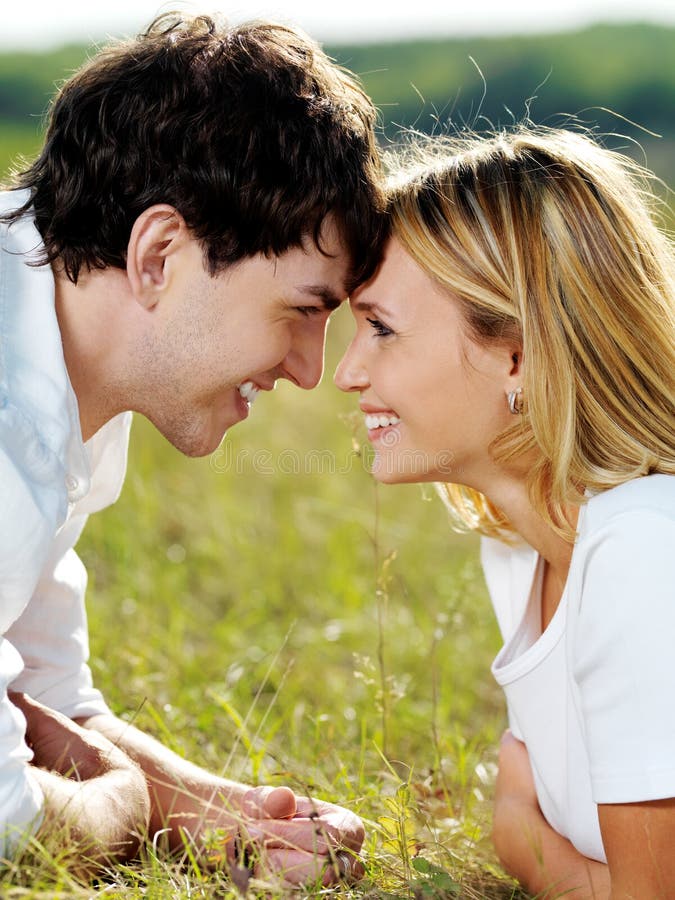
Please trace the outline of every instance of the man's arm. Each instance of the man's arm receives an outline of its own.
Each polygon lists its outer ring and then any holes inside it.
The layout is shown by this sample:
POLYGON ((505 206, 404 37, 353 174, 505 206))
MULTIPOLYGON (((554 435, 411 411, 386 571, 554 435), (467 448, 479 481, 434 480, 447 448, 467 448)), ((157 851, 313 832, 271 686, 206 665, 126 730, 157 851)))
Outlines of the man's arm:
MULTIPOLYGON (((166 829, 165 839, 172 849, 182 850, 188 834, 198 848, 204 845, 207 833, 219 828, 230 841, 224 842, 225 858, 231 858, 241 823, 257 847, 264 846, 266 870, 283 871, 287 881, 307 882, 322 877, 327 882, 331 879, 329 862, 336 846, 358 851, 363 840, 363 827, 358 817, 334 805, 298 798, 288 789, 255 789, 211 775, 177 756, 146 735, 108 713, 98 691, 93 690, 87 662, 88 648, 84 596, 87 575, 72 547, 84 524, 84 517, 75 517, 60 531, 32 600, 8 633, 27 665, 14 684, 16 689, 44 701, 80 723, 87 723, 87 730, 100 732, 137 762, 145 774, 151 798, 151 836, 166 829)), ((89 785, 79 796, 93 795, 98 785, 89 785)), ((72 785, 60 785, 61 791, 73 791, 72 785)), ((53 779, 48 779, 52 793, 56 790, 53 779)))
POLYGON ((610 897, 610 873, 607 865, 585 857, 566 839, 556 832, 548 823, 542 814, 538 803, 527 748, 508 731, 503 736, 500 748, 493 823, 493 839, 496 851, 506 871, 517 879, 527 890, 543 899, 563 897, 573 900, 606 900, 610 897))
MULTIPOLYGON (((355 814, 333 804, 297 797, 287 788, 254 788, 216 776, 185 760, 133 726, 111 715, 96 715, 80 721, 83 726, 101 733, 137 762, 145 774, 151 796, 150 836, 163 832, 171 850, 181 851, 188 840, 208 861, 210 853, 214 862, 220 854, 231 862, 239 845, 248 843, 262 855, 261 871, 280 873, 287 882, 302 883, 321 878, 325 884, 335 881, 339 873, 333 864, 336 852, 341 849, 358 854, 364 838, 363 824, 355 814), (209 838, 217 829, 222 836, 215 850, 209 838)), ((357 874, 357 864, 351 868, 357 874)))
POLYGON ((34 754, 31 772, 44 794, 43 821, 38 833, 40 839, 73 849, 85 868, 133 858, 148 827, 150 802, 144 777, 139 768, 121 751, 99 734, 82 729, 66 717, 36 702, 24 694, 10 694, 11 701, 23 714, 27 722, 26 739, 34 754))

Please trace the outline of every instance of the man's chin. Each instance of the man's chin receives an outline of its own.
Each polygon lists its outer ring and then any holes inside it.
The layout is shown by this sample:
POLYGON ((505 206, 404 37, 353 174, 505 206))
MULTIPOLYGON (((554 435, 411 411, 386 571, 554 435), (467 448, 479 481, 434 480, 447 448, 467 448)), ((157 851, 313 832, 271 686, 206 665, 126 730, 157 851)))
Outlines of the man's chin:
POLYGON ((178 431, 174 429, 164 428, 159 429, 167 441, 178 451, 189 458, 199 458, 207 456, 215 452, 223 441, 231 425, 228 424, 225 428, 212 429, 208 430, 178 431))
POLYGON ((212 454, 217 451, 232 426, 237 423, 233 423, 233 425, 229 425, 219 436, 215 436, 210 439, 199 442, 190 443, 183 447, 174 444, 183 454, 191 458, 201 458, 212 454))
POLYGON ((194 409, 191 416, 174 415, 160 420, 148 417, 157 430, 183 455, 193 458, 198 458, 210 455, 218 449, 230 429, 244 420, 239 409, 220 410, 206 409, 200 414, 194 409))

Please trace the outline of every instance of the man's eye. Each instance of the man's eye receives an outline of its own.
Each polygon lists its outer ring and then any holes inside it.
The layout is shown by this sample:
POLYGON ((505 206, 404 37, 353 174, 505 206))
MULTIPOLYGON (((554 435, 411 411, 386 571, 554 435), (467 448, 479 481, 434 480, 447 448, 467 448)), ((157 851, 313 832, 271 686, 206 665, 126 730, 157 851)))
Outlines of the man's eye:
POLYGON ((393 331, 381 322, 380 320, 371 318, 367 318, 367 322, 371 325, 377 337, 378 336, 387 336, 393 334, 393 331))
POLYGON ((294 308, 302 315, 305 316, 309 316, 316 315, 322 312, 321 308, 314 306, 299 306, 294 308))

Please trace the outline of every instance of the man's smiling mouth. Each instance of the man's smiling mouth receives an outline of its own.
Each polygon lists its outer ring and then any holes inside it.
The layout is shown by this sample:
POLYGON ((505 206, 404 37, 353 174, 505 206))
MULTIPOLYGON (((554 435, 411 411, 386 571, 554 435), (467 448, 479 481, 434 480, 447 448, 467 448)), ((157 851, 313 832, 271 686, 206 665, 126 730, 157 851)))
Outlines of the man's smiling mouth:
POLYGON ((238 390, 242 398, 247 402, 250 407, 259 393, 259 389, 253 382, 249 380, 238 386, 238 390))

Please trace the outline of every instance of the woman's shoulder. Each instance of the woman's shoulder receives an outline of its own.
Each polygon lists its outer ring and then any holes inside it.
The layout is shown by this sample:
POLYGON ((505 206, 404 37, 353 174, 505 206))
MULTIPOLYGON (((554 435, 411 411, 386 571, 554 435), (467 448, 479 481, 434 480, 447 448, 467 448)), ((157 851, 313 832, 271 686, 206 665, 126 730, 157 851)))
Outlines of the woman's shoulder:
POLYGON ((641 521, 664 519, 675 521, 675 475, 656 474, 633 479, 603 492, 591 496, 587 502, 582 529, 586 533, 598 531, 608 524, 619 519, 630 519, 638 528, 641 521))
POLYGON ((574 572, 582 573, 586 592, 594 585, 600 593, 616 602, 618 596, 625 594, 629 605, 633 602, 630 598, 631 592, 645 590, 648 583, 651 590, 664 591, 671 599, 675 580, 675 475, 652 475, 633 480, 590 498, 580 520, 578 537, 573 558, 574 572), (611 582, 611 593, 606 587, 611 582))

